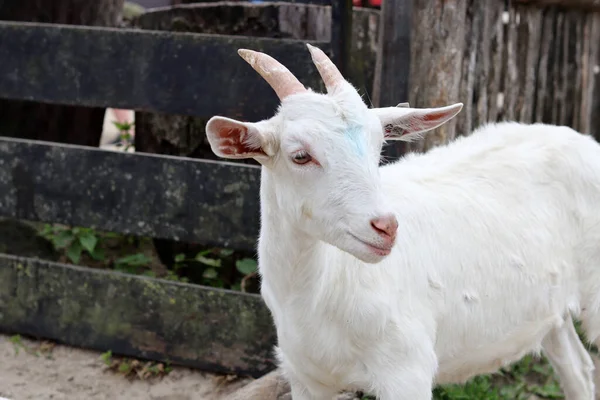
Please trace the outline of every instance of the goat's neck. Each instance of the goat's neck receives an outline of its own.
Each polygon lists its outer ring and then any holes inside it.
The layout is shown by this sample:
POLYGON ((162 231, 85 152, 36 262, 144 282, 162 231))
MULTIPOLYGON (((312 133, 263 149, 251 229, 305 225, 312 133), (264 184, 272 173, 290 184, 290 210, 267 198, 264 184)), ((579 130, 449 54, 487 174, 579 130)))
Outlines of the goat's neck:
POLYGON ((261 187, 261 235, 259 247, 259 260, 262 283, 261 291, 264 299, 271 310, 278 327, 287 326, 283 320, 291 318, 297 322, 302 320, 306 323, 325 320, 315 319, 315 315, 324 313, 327 323, 347 327, 348 321, 352 321, 364 331, 367 326, 375 332, 380 331, 387 320, 381 317, 381 313, 389 312, 389 299, 393 297, 391 293, 386 295, 385 290, 399 290, 395 285, 381 287, 382 278, 391 281, 387 271, 380 266, 371 265, 367 268, 361 268, 361 262, 352 256, 332 246, 315 239, 282 218, 283 212, 278 207, 273 186, 268 175, 263 169, 261 187))
POLYGON ((318 240, 306 234, 284 218, 282 218, 283 213, 278 206, 272 181, 273 177, 263 168, 261 183, 261 216, 260 257, 260 270, 264 284, 269 285, 271 289, 282 295, 305 290, 320 280, 322 275, 327 268, 324 268, 325 261, 324 257, 325 245, 318 240))

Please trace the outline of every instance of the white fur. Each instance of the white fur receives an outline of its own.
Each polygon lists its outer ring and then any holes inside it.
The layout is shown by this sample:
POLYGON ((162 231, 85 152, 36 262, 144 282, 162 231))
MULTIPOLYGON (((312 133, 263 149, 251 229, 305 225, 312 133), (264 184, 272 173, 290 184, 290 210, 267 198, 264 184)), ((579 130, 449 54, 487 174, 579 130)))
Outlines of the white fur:
MULTIPOLYGON (((394 163, 378 167, 385 126, 393 125, 417 135, 440 124, 423 123, 425 115, 445 109, 422 110, 406 108, 368 109, 351 85, 345 84, 327 96, 310 92, 287 97, 273 119, 255 123, 230 122, 249 135, 253 150, 260 143, 264 151, 261 188, 261 230, 258 248, 263 297, 273 316, 278 336, 278 358, 291 383, 293 400, 328 400, 340 389, 362 389, 377 395, 380 400, 430 400, 433 384, 463 382, 476 374, 492 372, 528 353, 544 350, 557 370, 568 400, 593 400, 592 361, 573 329, 571 316, 581 316, 590 339, 596 340, 600 335, 600 148, 593 139, 565 127, 511 123, 490 124, 424 154, 411 154, 394 163), (370 218, 392 212, 399 222, 395 245, 389 257, 378 256, 349 235, 348 231, 376 245, 379 239, 369 224, 370 218), (320 165, 296 165, 290 160, 299 148, 308 149, 320 165), (348 139, 347 126, 361 126, 358 142, 348 139)), ((206 129, 215 154, 226 157, 222 150, 227 144, 216 127, 231 121, 215 116, 206 129)), ((443 120, 451 119, 460 109, 455 108, 443 120)))

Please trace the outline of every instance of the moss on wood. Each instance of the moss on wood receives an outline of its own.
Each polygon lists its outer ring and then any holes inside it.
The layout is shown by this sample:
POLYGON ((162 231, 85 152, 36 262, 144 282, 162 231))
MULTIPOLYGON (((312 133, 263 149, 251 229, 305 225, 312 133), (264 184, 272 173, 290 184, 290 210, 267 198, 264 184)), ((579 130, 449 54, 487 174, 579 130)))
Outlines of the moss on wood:
POLYGON ((98 270, 0 254, 0 330, 42 337, 77 346, 105 351, 111 349, 113 353, 174 363, 213 371, 261 376, 273 369, 272 348, 275 342, 275 334, 270 314, 259 296, 107 271, 98 270))

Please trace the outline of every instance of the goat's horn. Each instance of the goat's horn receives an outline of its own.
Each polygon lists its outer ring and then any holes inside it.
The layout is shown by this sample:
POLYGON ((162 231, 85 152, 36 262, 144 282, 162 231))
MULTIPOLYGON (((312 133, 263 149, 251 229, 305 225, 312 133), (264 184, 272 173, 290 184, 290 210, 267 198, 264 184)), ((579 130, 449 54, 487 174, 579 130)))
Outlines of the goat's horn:
POLYGON ((288 69, 276 60, 268 55, 263 53, 245 49, 239 49, 238 54, 256 70, 269 84, 273 89, 281 101, 289 95, 306 91, 304 86, 288 69))
POLYGON ((335 65, 325 53, 320 49, 307 43, 307 46, 311 54, 312 59, 326 87, 328 92, 344 80, 343 76, 335 65))

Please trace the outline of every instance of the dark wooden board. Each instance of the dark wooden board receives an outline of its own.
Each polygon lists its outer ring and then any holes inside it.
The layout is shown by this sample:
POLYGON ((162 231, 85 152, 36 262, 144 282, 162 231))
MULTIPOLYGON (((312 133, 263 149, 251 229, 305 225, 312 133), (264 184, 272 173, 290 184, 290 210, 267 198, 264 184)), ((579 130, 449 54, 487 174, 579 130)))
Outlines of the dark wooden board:
POLYGON ((72 226, 84 226, 107 231, 206 244, 254 251, 260 223, 259 206, 260 167, 223 162, 138 153, 115 152, 86 147, 0 137, 0 216, 36 221, 60 223, 72 226))
POLYGON ((568 9, 573 9, 575 10, 580 9, 592 11, 600 11, 600 0, 514 0, 515 3, 520 3, 530 5, 534 5, 543 7, 550 6, 557 6, 561 8, 568 9))
POLYGON ((247 375, 258 377, 274 369, 272 352, 275 341, 275 332, 270 314, 260 296, 102 270, 98 270, 0 254, 0 332, 17 333, 56 341, 68 345, 145 359, 164 361, 210 371, 247 375))
MULTIPOLYGON (((273 3, 283 3, 281 2, 296 4, 306 4, 328 6, 338 0, 269 0, 264 2, 273 3)), ((196 1, 198 0, 172 0, 172 4, 176 5, 185 4, 197 4, 196 1)), ((243 3, 248 0, 236 0, 231 3, 243 3)), ((212 0, 209 2, 216 2, 216 0, 212 0)))
MULTIPOLYGON (((412 0, 385 0, 382 5, 377 55, 374 78, 373 91, 373 102, 376 107, 384 107, 395 106, 400 103, 408 102, 409 98, 410 52, 411 29, 415 28, 411 25, 412 13, 412 0)), ((384 146, 383 153, 386 160, 398 159, 406 152, 407 144, 401 141, 393 141, 384 146)))
MULTIPOLYGON (((236 53, 240 47, 266 52, 282 62, 308 87, 318 86, 320 78, 312 62, 304 41, 280 39, 122 29, 0 21, 0 97, 60 104, 121 108, 198 116, 226 115, 230 117, 256 120, 272 116, 279 102, 269 85, 236 53)), ((313 43, 329 53, 331 45, 313 40, 313 43)))
POLYGON ((352 45, 351 40, 352 34, 353 14, 352 10, 353 6, 352 0, 331 0, 331 28, 332 60, 345 77, 348 73, 351 55, 352 45))

